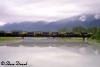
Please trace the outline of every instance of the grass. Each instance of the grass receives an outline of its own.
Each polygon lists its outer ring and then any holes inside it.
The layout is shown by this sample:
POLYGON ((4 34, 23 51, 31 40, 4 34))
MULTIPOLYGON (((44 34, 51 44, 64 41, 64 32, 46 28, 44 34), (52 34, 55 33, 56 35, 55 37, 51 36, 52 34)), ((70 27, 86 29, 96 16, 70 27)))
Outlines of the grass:
POLYGON ((60 38, 59 40, 62 42, 83 42, 83 39, 81 38, 60 38))
MULTIPOLYGON (((82 38, 60 38, 59 41, 64 42, 78 42, 83 43, 84 42, 82 38)), ((91 39, 89 39, 88 38, 87 43, 92 44, 96 44, 100 45, 100 41, 99 43, 98 41, 94 39, 95 40, 91 39)))
MULTIPOLYGON (((81 38, 58 38, 57 40, 61 42, 70 42, 68 43, 74 42, 79 43, 77 42, 82 43, 83 43, 83 39, 81 38)), ((0 41, 11 41, 20 39, 22 38, 14 37, 0 37, 0 41)), ((88 39, 87 42, 91 45, 92 44, 96 44, 100 45, 100 43, 99 43, 94 39, 95 40, 91 39, 88 39)), ((35 38, 31 38, 34 39, 38 40, 47 39, 46 37, 33 37, 35 38)))
POLYGON ((13 37, 0 37, 0 41, 8 41, 17 40, 19 38, 13 37))
MULTIPOLYGON (((63 42, 70 42, 68 43, 73 42, 78 42, 83 43, 83 41, 84 43, 83 38, 79 38, 78 36, 78 38, 74 37, 75 38, 71 37, 73 38, 57 38, 58 41, 63 42)), ((90 44, 98 43, 97 40, 94 40, 90 38, 91 39, 89 39, 86 41, 90 44)), ((31 39, 42 40, 43 39, 47 39, 47 37, 35 37, 31 39)), ((54 37, 54 39, 55 39, 55 38, 54 37)))
POLYGON ((94 44, 97 43, 95 39, 88 39, 88 43, 90 44, 94 44))
POLYGON ((97 40, 93 39, 89 39, 88 42, 90 45, 95 45, 93 44, 97 45, 100 45, 100 41, 98 42, 97 40))

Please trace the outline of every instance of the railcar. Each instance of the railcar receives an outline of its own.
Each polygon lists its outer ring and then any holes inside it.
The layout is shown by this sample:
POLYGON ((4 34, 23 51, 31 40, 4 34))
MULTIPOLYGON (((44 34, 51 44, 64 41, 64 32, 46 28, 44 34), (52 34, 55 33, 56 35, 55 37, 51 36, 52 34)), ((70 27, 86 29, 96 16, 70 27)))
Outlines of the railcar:
POLYGON ((86 37, 90 37, 94 34, 90 33, 84 32, 79 33, 69 32, 10 32, 0 31, 0 37, 84 37, 82 38, 86 37))

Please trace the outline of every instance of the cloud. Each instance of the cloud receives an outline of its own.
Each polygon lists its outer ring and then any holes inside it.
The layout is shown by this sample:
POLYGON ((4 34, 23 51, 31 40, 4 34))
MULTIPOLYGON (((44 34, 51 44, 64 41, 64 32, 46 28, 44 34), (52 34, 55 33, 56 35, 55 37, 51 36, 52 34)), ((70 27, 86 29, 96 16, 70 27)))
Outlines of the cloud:
POLYGON ((58 20, 64 18, 65 18, 76 15, 84 13, 94 13, 98 14, 99 12, 100 6, 99 8, 100 4, 100 0, 0 0, 0 21, 8 23, 9 22, 27 21, 36 21, 40 20, 51 21, 58 20))

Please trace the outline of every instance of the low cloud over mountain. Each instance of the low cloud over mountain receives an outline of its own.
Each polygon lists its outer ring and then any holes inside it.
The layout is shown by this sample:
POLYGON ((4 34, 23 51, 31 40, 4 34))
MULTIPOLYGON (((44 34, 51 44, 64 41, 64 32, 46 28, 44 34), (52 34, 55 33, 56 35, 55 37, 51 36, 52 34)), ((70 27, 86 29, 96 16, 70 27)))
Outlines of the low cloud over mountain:
POLYGON ((90 15, 86 14, 84 14, 82 15, 76 16, 65 19, 64 19, 57 21, 49 23, 43 21, 35 22, 30 22, 26 21, 28 22, 13 23, 5 24, 5 25, 0 27, 0 30, 11 31, 15 30, 22 31, 57 31, 62 28, 66 28, 71 29, 74 27, 78 26, 87 27, 100 27, 100 15, 88 14, 90 15))

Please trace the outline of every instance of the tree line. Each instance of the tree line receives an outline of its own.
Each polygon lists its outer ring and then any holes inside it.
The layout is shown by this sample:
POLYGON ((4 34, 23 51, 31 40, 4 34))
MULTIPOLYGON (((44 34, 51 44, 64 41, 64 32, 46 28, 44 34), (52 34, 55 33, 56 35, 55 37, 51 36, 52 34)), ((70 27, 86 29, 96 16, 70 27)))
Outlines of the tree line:
POLYGON ((96 27, 87 28, 80 26, 76 27, 73 27, 75 28, 69 29, 65 28, 65 27, 58 30, 58 31, 63 32, 71 32, 78 33, 85 32, 93 34, 91 37, 91 39, 95 39, 96 40, 99 42, 100 42, 100 28, 96 27))

